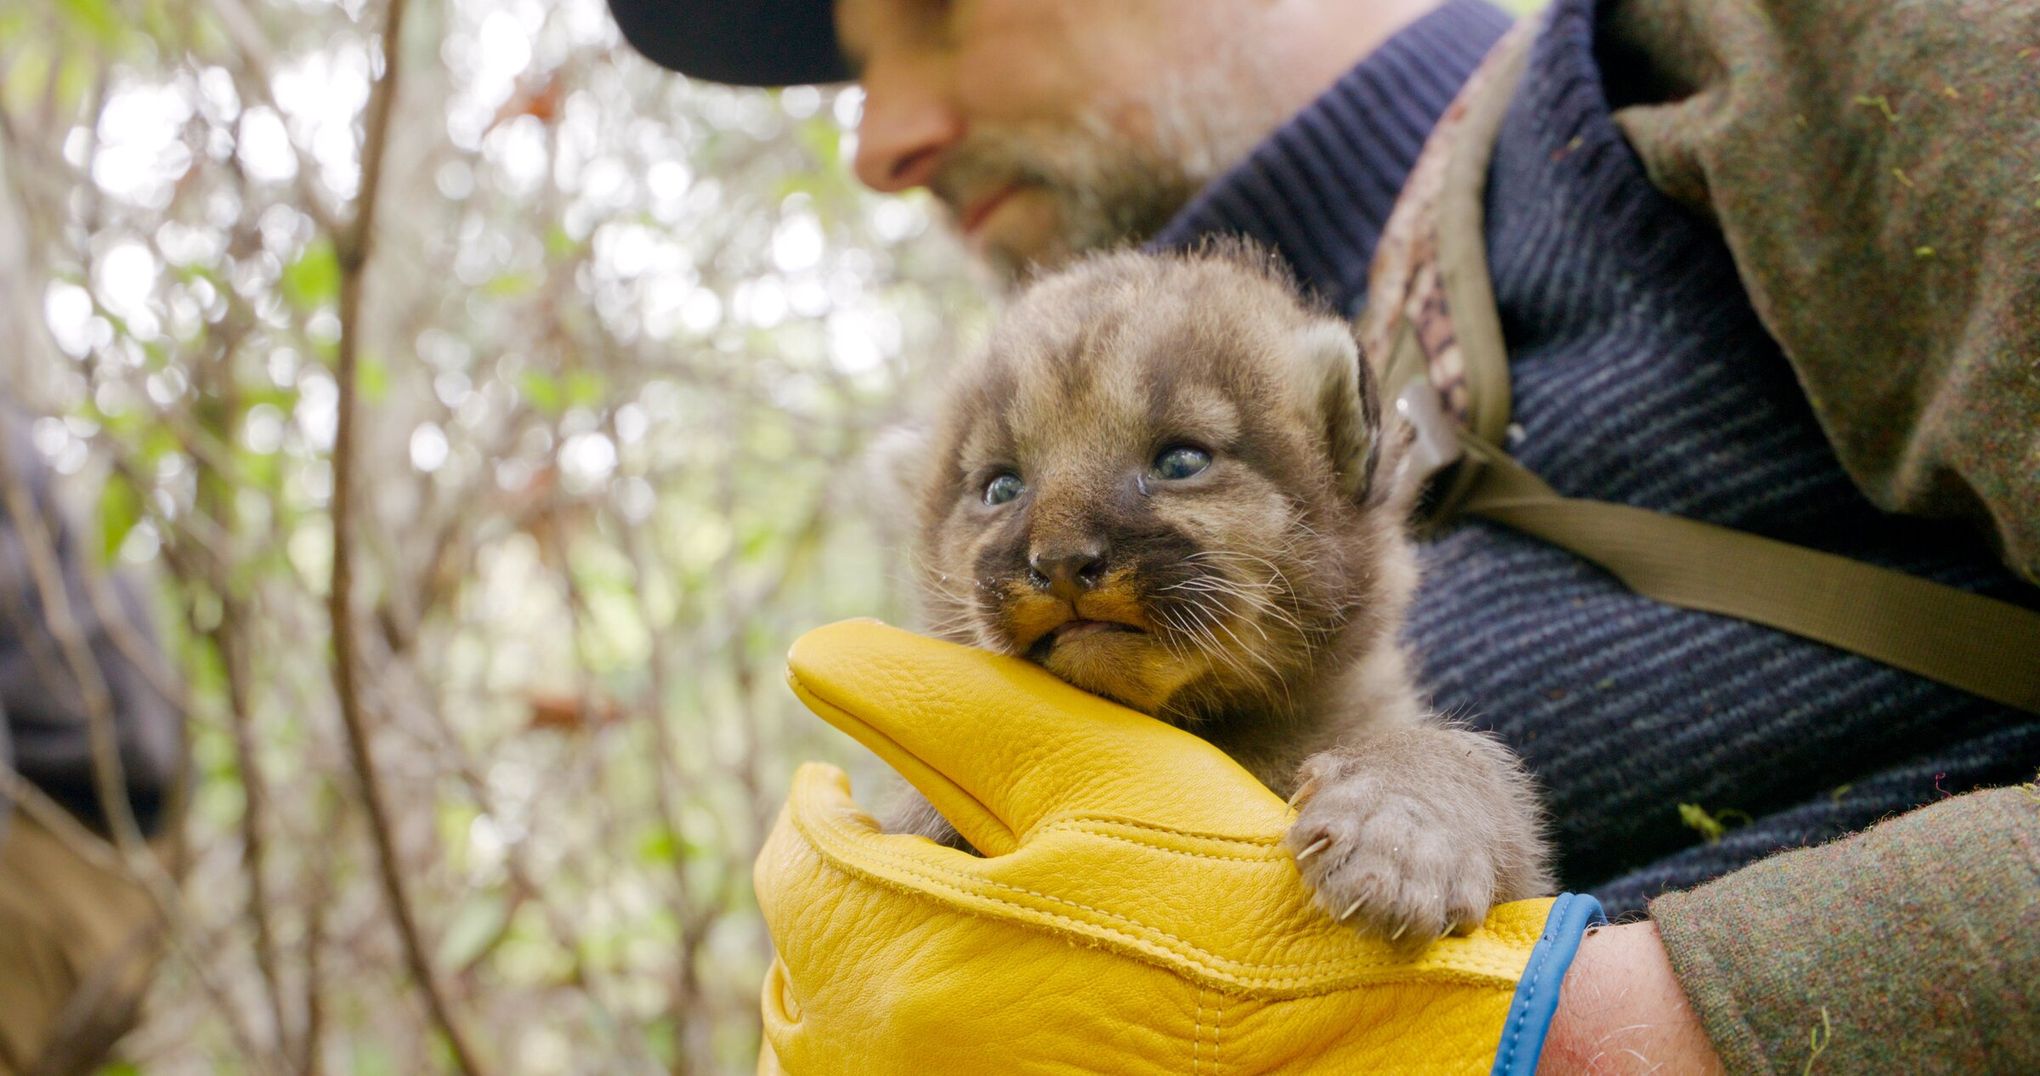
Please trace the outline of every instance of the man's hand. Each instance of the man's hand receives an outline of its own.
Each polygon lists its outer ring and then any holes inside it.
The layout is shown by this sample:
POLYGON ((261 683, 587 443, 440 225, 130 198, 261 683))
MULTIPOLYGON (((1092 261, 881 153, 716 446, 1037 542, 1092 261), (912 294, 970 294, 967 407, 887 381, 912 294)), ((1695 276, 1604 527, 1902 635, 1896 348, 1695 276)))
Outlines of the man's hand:
POLYGON ((808 706, 902 771, 986 857, 883 831, 850 797, 847 777, 830 766, 805 765, 754 870, 759 900, 780 955, 764 985, 765 1071, 826 1072, 1069 1071, 1530 1071, 1566 969, 1594 904, 1589 898, 1525 901, 1498 907, 1479 930, 1410 953, 1336 922, 1313 904, 1281 839, 1290 819, 1286 805, 1223 754, 1197 737, 1073 689, 1035 666, 862 621, 812 631, 790 653, 791 686, 808 706))

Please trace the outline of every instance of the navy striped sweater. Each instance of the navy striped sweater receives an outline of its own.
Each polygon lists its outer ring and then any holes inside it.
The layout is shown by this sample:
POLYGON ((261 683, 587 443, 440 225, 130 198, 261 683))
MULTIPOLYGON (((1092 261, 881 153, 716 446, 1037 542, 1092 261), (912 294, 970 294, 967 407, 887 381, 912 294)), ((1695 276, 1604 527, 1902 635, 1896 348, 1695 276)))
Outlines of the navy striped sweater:
MULTIPOLYGON (((1656 605, 1567 553, 1484 521, 1464 522, 1422 548, 1424 578, 1406 634, 1436 708, 1498 733, 1526 759, 1545 787, 1566 887, 1595 892, 1613 915, 1638 911, 1652 895, 1700 883, 1778 849, 1818 842, 1964 789, 2029 780, 2040 762, 2040 720, 1825 646, 1728 618, 1656 605), (1716 839, 1683 803, 1728 827, 1716 839)), ((2033 607, 2040 599, 1999 564, 1981 537, 1880 513, 1851 485, 1824 439, 1785 359, 1753 313, 1718 231, 1653 188, 1613 121, 1595 49, 1595 0, 1557 0, 1499 136, 1486 194, 1488 251, 1514 380, 1512 454, 1563 493, 1669 511, 1867 560, 2033 607)), ((1378 234, 1430 128, 1509 19, 1480 0, 1452 0, 1388 41, 1183 211, 1155 242, 1177 247, 1210 233, 1247 233, 1281 250, 1303 280, 1350 313, 1357 313, 1378 234)))

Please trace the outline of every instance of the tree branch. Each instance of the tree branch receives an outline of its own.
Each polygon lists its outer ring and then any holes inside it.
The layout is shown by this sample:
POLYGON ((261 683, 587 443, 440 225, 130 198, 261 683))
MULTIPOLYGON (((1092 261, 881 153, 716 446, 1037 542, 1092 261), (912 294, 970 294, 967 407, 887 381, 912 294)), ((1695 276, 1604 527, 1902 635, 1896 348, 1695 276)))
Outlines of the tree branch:
MULTIPOLYGON (((333 881, 336 867, 331 858, 319 857, 316 862, 304 926, 302 1029, 296 1059, 298 1071, 305 1076, 319 1076, 323 1069, 322 1042, 324 1023, 323 987, 324 979, 323 951, 327 932, 326 916, 332 900, 333 881)), ((338 796, 331 782, 322 780, 317 794, 315 816, 322 823, 320 832, 332 832, 340 822, 338 796)))
MULTIPOLYGON (((275 66, 263 31, 252 13, 238 0, 213 0, 213 8, 239 58, 237 87, 274 112, 281 121, 290 116, 275 101, 270 81, 275 66)), ((309 216, 320 230, 336 236, 342 228, 325 205, 316 178, 314 162, 294 138, 288 138, 296 163, 295 180, 300 202, 298 208, 309 216)))
POLYGON ((328 601, 334 658, 334 680, 350 757, 360 783, 385 895, 412 975, 461 1072, 476 1076, 486 1072, 453 1011, 422 936, 400 862, 388 808, 374 762, 358 677, 359 646, 353 610, 354 548, 352 530, 362 300, 401 59, 405 0, 389 0, 382 38, 383 70, 372 86, 365 117, 361 177, 352 220, 333 239, 341 276, 336 380, 338 384, 337 422, 332 453, 333 491, 331 506, 333 549, 328 601))

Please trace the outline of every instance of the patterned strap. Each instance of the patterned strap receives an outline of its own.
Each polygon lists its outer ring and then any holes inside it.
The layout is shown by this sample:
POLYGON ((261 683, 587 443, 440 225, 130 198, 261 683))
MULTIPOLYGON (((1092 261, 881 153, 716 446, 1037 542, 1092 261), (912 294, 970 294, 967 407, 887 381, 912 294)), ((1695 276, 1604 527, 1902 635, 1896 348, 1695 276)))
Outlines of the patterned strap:
POLYGON ((1437 482, 1426 497, 1426 520, 1447 520, 1471 490, 1478 468, 1447 469, 1460 460, 1459 433, 1466 430, 1490 444, 1500 444, 1509 422, 1511 393, 1505 348, 1486 263, 1482 193, 1496 135, 1541 22, 1527 17, 1504 35, 1466 83, 1432 131, 1384 228, 1370 272, 1370 289, 1359 335, 1384 394, 1416 435, 1411 479, 1437 482))
POLYGON ((1627 505, 1563 497, 1500 448, 1508 421, 1510 392, 1506 353, 1485 255, 1482 198, 1492 147, 1539 23, 1527 18, 1499 42, 1433 132, 1388 223, 1376 261, 1361 336, 1396 412, 1416 431, 1413 465, 1419 477, 1437 480, 1427 500, 1428 524, 1465 511, 1557 545, 1610 572, 1636 593, 1669 605, 1735 617, 1803 636, 2027 712, 2040 713, 2040 613, 1877 566, 1707 523, 1627 505))

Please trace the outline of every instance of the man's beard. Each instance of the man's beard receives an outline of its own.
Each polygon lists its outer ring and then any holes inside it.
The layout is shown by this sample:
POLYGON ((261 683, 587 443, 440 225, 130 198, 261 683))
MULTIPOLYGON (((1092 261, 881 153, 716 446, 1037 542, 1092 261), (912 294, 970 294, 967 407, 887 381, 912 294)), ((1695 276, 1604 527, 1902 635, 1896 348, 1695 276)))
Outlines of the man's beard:
POLYGON ((1145 239, 1158 232, 1210 177, 1192 174, 1181 159, 1106 131, 1101 123, 1085 123, 1076 128, 979 129, 949 151, 944 167, 931 183, 932 191, 956 213, 963 213, 972 202, 1010 186, 1050 200, 1056 227, 1037 250, 1012 250, 990 240, 983 245, 982 256, 1002 278, 1013 282, 1031 271, 1051 269, 1085 252, 1145 239))
POLYGON ((943 167, 929 186, 955 213, 965 212, 972 202, 1012 184, 1046 197, 1054 205, 1055 233, 1033 252, 1006 249, 985 242, 983 256, 1007 282, 1018 280, 1029 271, 1050 269, 1086 252, 1146 240, 1160 231, 1194 196, 1288 117, 1265 88, 1274 81, 1268 58, 1242 46, 1239 36, 1213 32, 1213 39, 1224 42, 1196 69, 1166 83, 1141 100, 1099 105, 1067 123, 976 128, 946 154, 943 167), (1109 119, 1114 113, 1144 115, 1148 122, 1131 131, 1109 119))
POLYGON ((1216 21, 1196 28, 1198 63, 1148 85, 1135 99, 1100 100, 1069 121, 977 126, 944 154, 944 164, 929 184, 934 194, 958 215, 1010 185, 1048 201, 1053 210, 1053 234, 1037 238, 1034 251, 1001 247, 987 234, 981 256, 1008 283, 1033 271, 1052 269, 1088 252, 1152 238, 1198 193, 1279 126, 1293 108, 1276 89, 1283 81, 1277 57, 1253 45, 1258 36, 1227 19, 1216 5, 1191 4, 1185 17, 1201 14, 1216 21))
POLYGON ((1002 247, 987 237, 981 256, 1009 284, 1034 271, 1051 269, 1087 252, 1152 238, 1199 192, 1286 120, 1291 107, 1275 89, 1283 80, 1276 55, 1254 46, 1257 36, 1226 20, 1216 5, 1191 4, 1185 17, 1204 15, 1216 21, 1201 27, 1198 63, 1150 86, 1138 100, 1101 101, 1069 122, 976 127, 945 154, 944 164, 929 187, 957 215, 1010 185, 1046 198, 1053 208, 1054 230, 1031 251, 1002 247), (1112 116, 1145 115, 1147 122, 1129 130, 1112 116))

